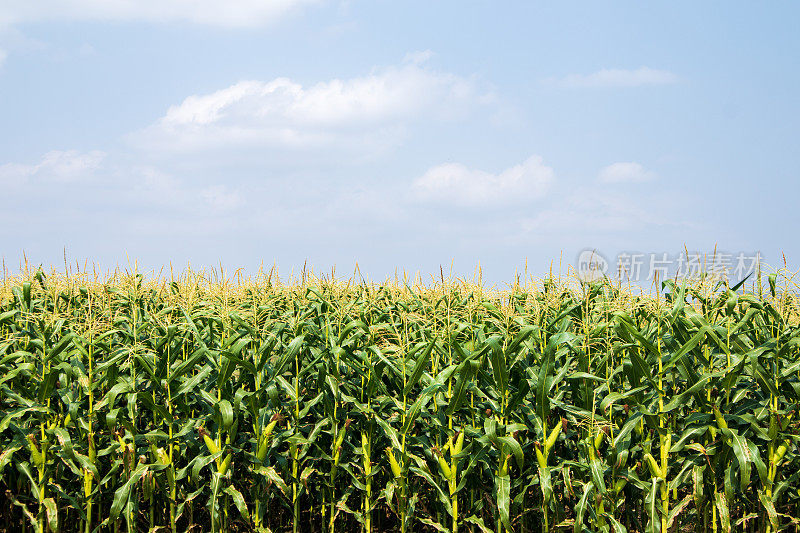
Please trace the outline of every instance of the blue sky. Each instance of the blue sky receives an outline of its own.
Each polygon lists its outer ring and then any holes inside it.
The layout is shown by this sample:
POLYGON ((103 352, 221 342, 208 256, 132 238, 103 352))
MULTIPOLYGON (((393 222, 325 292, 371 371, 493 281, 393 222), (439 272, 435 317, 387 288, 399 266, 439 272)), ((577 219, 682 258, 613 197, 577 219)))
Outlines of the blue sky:
POLYGON ((374 280, 406 271, 472 273, 479 263, 488 281, 510 280, 516 270, 544 273, 553 261, 573 265, 580 250, 595 248, 612 262, 618 253, 741 252, 760 252, 768 263, 796 265, 800 250, 797 243, 800 106, 798 98, 800 35, 792 29, 800 13, 797 3, 693 2, 401 2, 348 0, 41 1, 6 0, 0 4, 0 185, 4 198, 0 212, 0 254, 11 267, 23 257, 48 266, 86 260, 106 268, 136 260, 149 269, 166 264, 254 269, 276 262, 284 273, 307 264, 348 274, 356 264, 374 280))

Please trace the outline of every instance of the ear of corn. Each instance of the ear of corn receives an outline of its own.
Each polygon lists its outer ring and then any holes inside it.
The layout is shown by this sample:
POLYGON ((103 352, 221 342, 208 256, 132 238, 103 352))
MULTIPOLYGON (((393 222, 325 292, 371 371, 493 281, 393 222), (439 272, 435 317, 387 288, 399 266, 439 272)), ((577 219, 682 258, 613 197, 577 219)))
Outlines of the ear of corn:
POLYGON ((551 277, 540 284, 495 293, 465 282, 444 279, 432 285, 342 283, 308 277, 284 286, 271 275, 247 281, 211 280, 193 272, 169 281, 122 273, 102 281, 81 274, 68 277, 38 272, 4 282, 0 301, 0 490, 4 494, 3 527, 55 531, 186 530, 403 531, 546 531, 571 527, 575 531, 779 531, 798 521, 800 510, 797 403, 800 399, 800 340, 796 289, 786 272, 769 275, 767 294, 713 284, 665 282, 663 294, 637 294, 606 282, 579 284, 551 277))

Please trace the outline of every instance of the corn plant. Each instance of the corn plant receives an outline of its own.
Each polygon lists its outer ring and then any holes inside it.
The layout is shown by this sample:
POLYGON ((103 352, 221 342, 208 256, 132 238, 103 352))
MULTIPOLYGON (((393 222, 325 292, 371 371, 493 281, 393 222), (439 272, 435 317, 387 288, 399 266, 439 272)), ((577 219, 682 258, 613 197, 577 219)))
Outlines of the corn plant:
POLYGON ((0 296, 0 530, 115 532, 140 530, 279 531, 471 531, 757 532, 774 533, 800 526, 800 432, 800 309, 794 277, 783 269, 734 286, 709 277, 668 280, 650 294, 606 280, 589 283, 554 276, 496 292, 462 280, 441 279, 428 285, 406 280, 376 284, 310 277, 283 283, 273 271, 250 279, 191 271, 167 279, 117 271, 105 280, 85 271, 66 275, 35 270, 5 280, 0 296))

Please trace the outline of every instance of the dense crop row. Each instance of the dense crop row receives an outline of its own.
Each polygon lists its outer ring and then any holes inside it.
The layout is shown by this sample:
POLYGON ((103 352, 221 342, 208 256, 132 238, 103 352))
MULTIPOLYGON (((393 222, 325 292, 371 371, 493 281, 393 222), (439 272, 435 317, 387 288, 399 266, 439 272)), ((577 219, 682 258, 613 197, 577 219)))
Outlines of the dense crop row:
POLYGON ((200 530, 388 531, 775 531, 797 525, 800 510, 797 401, 800 394, 800 358, 796 300, 789 291, 776 291, 774 275, 762 292, 667 282, 660 296, 636 296, 608 283, 575 285, 569 290, 557 280, 496 294, 466 283, 443 283, 430 287, 348 285, 319 281, 280 286, 265 280, 248 283, 206 283, 192 275, 177 282, 146 281, 139 275, 100 283, 77 277, 45 277, 41 274, 7 287, 0 311, 0 493, 2 528, 74 531, 200 530))

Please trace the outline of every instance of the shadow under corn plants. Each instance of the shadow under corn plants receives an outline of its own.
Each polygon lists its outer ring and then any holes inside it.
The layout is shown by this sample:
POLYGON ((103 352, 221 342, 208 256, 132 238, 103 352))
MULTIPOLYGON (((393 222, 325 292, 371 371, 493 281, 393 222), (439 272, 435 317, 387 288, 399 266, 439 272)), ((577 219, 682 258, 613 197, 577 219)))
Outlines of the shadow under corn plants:
POLYGON ((497 293, 469 283, 444 280, 432 286, 389 283, 375 286, 308 278, 286 286, 268 277, 234 283, 188 273, 176 280, 147 279, 135 274, 97 280, 80 275, 47 277, 39 270, 4 285, 0 315, 0 529, 19 531, 444 531, 774 532, 798 526, 798 404, 800 365, 797 298, 773 274, 763 290, 700 282, 666 282, 658 295, 635 294, 607 281, 587 284, 553 278, 497 293))

